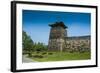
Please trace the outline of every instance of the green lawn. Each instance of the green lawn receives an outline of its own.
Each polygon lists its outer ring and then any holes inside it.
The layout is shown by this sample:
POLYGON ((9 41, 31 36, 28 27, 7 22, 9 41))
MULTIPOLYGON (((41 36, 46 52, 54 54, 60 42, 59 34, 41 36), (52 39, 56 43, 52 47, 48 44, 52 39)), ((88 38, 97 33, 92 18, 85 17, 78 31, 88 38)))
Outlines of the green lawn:
POLYGON ((90 52, 79 53, 77 52, 73 53, 63 52, 52 52, 50 55, 50 52, 47 52, 43 54, 43 52, 39 53, 33 53, 33 56, 31 57, 30 58, 36 61, 41 62, 54 61, 58 61, 71 60, 86 60, 91 58, 90 52), (36 56, 40 56, 40 57, 36 57, 36 56), (35 57, 34 58, 34 56, 35 56, 35 57), (43 57, 41 57, 41 56, 42 56, 43 57))

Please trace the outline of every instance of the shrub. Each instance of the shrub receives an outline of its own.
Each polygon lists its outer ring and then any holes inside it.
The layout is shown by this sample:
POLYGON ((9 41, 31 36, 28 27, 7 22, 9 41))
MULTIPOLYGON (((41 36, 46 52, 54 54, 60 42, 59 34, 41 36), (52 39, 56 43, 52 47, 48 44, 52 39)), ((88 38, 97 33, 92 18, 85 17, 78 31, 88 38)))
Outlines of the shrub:
POLYGON ((43 58, 43 56, 41 55, 35 55, 32 57, 37 58, 43 58))
POLYGON ((51 55, 54 53, 51 52, 47 54, 51 55))
POLYGON ((36 51, 37 54, 41 53, 39 52, 41 51, 36 51))
POLYGON ((44 52, 41 54, 44 55, 48 53, 44 52))
POLYGON ((31 57, 32 57, 32 53, 28 53, 28 56, 31 57))

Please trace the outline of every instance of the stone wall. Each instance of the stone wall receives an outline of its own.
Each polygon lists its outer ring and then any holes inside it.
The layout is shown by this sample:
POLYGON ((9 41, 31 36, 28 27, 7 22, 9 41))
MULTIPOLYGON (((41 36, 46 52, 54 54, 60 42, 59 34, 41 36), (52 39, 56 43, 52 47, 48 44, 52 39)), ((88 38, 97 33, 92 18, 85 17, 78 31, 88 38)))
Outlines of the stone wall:
POLYGON ((80 37, 70 37, 66 38, 65 42, 63 46, 63 50, 69 52, 81 52, 90 51, 91 45, 90 36, 82 36, 80 37))
POLYGON ((48 50, 51 51, 62 51, 63 49, 64 39, 58 39, 60 38, 56 39, 50 39, 49 41, 48 50))
POLYGON ((66 28, 62 22, 57 23, 59 22, 56 23, 52 25, 51 26, 49 38, 48 46, 48 50, 51 51, 63 51, 63 45, 65 41, 64 42, 64 37, 67 37, 67 30, 64 28, 66 28))
POLYGON ((80 36, 72 37, 68 37, 67 32, 68 27, 63 24, 65 23, 61 22, 56 22, 56 23, 49 25, 51 27, 50 32, 49 38, 48 49, 50 51, 60 51, 75 52, 79 52, 90 51, 90 50, 91 46, 90 48, 91 43, 90 39, 90 35, 86 36, 80 36))

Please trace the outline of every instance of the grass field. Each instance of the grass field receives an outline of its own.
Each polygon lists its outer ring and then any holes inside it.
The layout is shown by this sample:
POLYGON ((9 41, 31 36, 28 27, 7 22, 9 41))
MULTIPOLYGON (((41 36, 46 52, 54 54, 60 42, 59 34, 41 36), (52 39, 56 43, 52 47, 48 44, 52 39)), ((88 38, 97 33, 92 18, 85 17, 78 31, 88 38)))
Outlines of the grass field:
POLYGON ((53 53, 48 52, 44 53, 45 52, 41 52, 41 53, 36 54, 38 53, 33 53, 33 56, 31 57, 30 58, 36 61, 41 62, 54 61, 58 61, 71 60, 86 60, 91 58, 91 56, 90 52, 79 53, 79 52, 72 53, 64 52, 51 52, 53 53))

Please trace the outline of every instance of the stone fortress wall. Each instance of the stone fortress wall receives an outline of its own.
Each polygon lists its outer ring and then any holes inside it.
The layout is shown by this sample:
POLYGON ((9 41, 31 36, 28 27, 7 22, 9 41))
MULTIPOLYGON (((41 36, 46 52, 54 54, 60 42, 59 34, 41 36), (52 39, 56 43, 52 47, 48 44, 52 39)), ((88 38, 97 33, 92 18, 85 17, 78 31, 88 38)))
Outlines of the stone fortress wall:
POLYGON ((65 51, 72 52, 81 52, 90 51, 91 43, 89 34, 88 36, 83 36, 71 37, 67 37, 65 41, 64 45, 63 49, 64 48, 63 50, 65 51))
POLYGON ((91 36, 90 35, 82 36, 68 37, 67 33, 67 29, 68 27, 63 24, 65 23, 61 22, 57 22, 49 26, 51 27, 49 39, 48 48, 49 51, 59 51, 74 52, 81 52, 90 51, 91 41, 90 42, 91 38, 90 39, 91 36))

